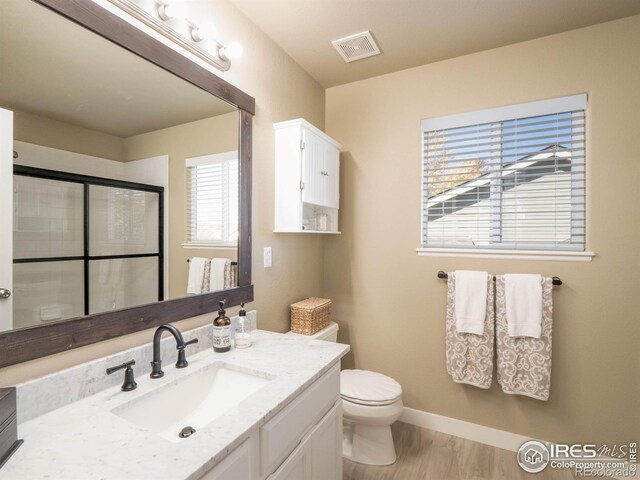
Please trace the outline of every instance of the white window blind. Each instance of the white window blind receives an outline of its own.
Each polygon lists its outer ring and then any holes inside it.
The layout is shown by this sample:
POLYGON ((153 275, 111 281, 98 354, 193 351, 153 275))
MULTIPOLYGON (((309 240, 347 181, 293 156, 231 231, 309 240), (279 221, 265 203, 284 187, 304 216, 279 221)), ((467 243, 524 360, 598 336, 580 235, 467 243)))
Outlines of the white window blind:
POLYGON ((187 207, 186 238, 188 244, 220 246, 236 246, 238 238, 238 210, 239 202, 238 179, 238 157, 236 151, 191 158, 186 160, 187 174, 187 207))
POLYGON ((423 120, 423 170, 422 247, 542 250, 585 250, 585 120, 586 94, 423 120))

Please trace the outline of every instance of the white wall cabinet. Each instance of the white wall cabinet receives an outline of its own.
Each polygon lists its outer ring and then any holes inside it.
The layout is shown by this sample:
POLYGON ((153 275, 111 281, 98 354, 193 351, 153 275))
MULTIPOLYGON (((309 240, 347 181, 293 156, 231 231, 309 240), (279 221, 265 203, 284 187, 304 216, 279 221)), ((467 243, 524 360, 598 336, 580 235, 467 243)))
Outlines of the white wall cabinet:
POLYGON ((281 411, 259 428, 254 429, 246 440, 231 453, 200 478, 204 480, 342 480, 342 402, 339 397, 340 387, 339 363, 336 363, 322 376, 295 398, 281 411))
POLYGON ((275 124, 275 232, 330 233, 338 233, 339 187, 339 153, 342 146, 330 137, 303 119, 298 119, 275 124))

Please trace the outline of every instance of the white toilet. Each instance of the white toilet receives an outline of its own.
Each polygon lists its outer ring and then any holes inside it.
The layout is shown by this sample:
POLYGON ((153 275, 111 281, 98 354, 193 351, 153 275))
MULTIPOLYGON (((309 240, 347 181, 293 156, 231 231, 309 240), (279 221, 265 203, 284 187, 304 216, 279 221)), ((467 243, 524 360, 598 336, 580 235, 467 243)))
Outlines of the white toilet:
MULTIPOLYGON (((395 462, 396 454, 390 427, 400 416, 403 410, 401 385, 391 378, 379 373, 363 370, 342 370, 341 375, 341 395, 343 402, 343 457, 359 463, 371 465, 389 465, 395 462)), ((338 325, 332 321, 329 326, 313 335, 309 336, 288 332, 287 335, 297 336, 335 342, 337 341, 338 325)))

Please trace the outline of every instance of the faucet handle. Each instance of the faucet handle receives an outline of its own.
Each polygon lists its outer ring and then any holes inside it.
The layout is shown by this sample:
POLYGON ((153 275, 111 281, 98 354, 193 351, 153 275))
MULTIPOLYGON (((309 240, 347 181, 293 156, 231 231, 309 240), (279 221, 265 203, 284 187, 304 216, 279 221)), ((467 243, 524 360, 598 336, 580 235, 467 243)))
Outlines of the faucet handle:
POLYGON ((123 384, 121 388, 122 391, 131 391, 137 389, 137 384, 135 381, 132 366, 135 365, 135 360, 131 360, 120 365, 113 367, 107 368, 106 372, 109 376, 113 373, 122 369, 126 369, 125 372, 125 376, 123 384))
POLYGON ((195 338, 185 343, 180 347, 178 347, 178 356, 176 364, 175 363, 176 368, 184 368, 188 366, 188 363, 186 359, 185 350, 186 346, 193 344, 198 343, 198 338, 195 338))

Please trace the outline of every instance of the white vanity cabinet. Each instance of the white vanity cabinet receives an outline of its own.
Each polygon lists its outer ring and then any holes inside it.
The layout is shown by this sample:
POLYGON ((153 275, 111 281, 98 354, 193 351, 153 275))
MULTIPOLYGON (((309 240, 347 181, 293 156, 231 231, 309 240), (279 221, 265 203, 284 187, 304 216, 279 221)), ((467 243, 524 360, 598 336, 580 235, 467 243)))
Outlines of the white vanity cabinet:
POLYGON ((254 477, 254 470, 252 464, 252 444, 251 439, 247 439, 242 445, 238 447, 215 467, 207 472, 204 476, 200 477, 200 480, 228 480, 249 479, 254 477))
POLYGON ((342 451, 343 431, 342 400, 339 399, 334 406, 317 425, 313 428, 309 438, 310 448, 311 474, 311 480, 342 479, 342 451))
POLYGON ((201 478, 207 480, 225 480, 229 479, 256 480, 342 480, 342 402, 339 397, 340 387, 339 364, 335 364, 261 427, 255 429, 247 439, 201 478))
POLYGON ((307 435, 273 474, 269 475, 268 480, 311 480, 311 453, 309 435, 307 435))
POLYGON ((267 480, 338 480, 342 478, 342 405, 339 399, 331 410, 303 438, 295 449, 267 480))
POLYGON ((275 136, 275 232, 328 233, 338 233, 339 185, 339 154, 341 145, 323 132, 302 118, 274 124, 275 136))

